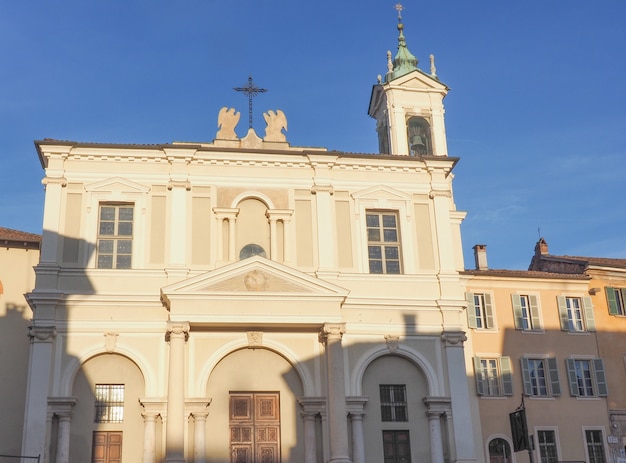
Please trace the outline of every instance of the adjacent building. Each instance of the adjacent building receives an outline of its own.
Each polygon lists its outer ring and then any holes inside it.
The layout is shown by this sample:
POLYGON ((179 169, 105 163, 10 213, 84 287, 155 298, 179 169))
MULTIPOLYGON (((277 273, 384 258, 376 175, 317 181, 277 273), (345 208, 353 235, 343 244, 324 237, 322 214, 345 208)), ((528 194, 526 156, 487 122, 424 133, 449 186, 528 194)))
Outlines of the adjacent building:
POLYGON ((29 343, 27 335, 32 313, 24 298, 24 294, 32 290, 35 284, 35 275, 34 268, 38 261, 41 235, 0 227, 0 383, 2 390, 0 397, 0 408, 3 417, 0 423, 0 454, 19 455, 25 400, 25 391, 27 379, 29 343))

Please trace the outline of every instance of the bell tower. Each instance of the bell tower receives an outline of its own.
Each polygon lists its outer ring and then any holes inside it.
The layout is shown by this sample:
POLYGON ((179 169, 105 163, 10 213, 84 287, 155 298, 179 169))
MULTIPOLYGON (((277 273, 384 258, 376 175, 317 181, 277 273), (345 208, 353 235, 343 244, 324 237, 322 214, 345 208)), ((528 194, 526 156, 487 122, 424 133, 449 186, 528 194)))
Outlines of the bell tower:
POLYGON ((438 80, 434 63, 434 56, 430 54, 430 75, 418 69, 418 60, 408 49, 403 31, 404 27, 401 14, 403 7, 398 3, 398 40, 397 53, 393 61, 391 51, 387 51, 387 72, 384 77, 379 76, 377 85, 373 86, 368 113, 376 122, 380 154, 387 154, 417 156, 448 156, 445 132, 443 100, 449 89, 438 80))

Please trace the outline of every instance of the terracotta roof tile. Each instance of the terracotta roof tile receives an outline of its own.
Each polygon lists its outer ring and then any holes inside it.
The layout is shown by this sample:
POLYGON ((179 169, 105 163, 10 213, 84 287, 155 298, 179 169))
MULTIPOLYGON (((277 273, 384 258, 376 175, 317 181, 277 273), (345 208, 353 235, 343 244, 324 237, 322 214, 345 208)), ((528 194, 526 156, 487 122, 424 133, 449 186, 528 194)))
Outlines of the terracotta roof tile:
POLYGON ((42 238, 41 235, 12 229, 0 227, 0 242, 12 241, 13 242, 19 242, 40 243, 42 238))
POLYGON ((557 279, 565 279, 586 280, 590 278, 587 275, 581 274, 569 274, 549 272, 539 271, 518 270, 496 269, 489 269, 487 270, 466 270, 460 273, 465 275, 486 276, 508 277, 515 278, 534 278, 557 279))

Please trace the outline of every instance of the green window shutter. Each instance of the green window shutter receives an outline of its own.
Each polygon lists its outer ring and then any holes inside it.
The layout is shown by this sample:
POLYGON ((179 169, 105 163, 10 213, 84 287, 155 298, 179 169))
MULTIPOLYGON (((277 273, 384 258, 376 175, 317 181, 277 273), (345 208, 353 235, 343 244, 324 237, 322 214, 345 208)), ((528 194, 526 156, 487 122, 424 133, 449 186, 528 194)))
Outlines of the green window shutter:
POLYGON ((485 313, 486 327, 484 328, 490 329, 495 327, 494 321, 493 310, 491 296, 490 294, 485 293, 484 296, 485 308, 484 306, 485 313))
POLYGON ((551 391, 553 396, 560 396, 561 392, 558 371, 558 367, 556 358, 552 357, 547 359, 547 363, 548 367, 549 377, 551 385, 551 391))
POLYGON ((575 367, 575 361, 572 359, 566 359, 566 363, 567 367, 570 392, 572 396, 579 396, 578 382, 577 379, 575 367))
POLYGON ((532 386, 530 376, 528 358, 523 357, 519 360, 521 361, 522 371, 523 385, 524 393, 529 396, 532 395, 532 386))
POLYGON ((593 362, 594 370, 596 379, 596 383, 598 388, 597 395, 605 398, 608 394, 608 390, 605 373, 604 365, 602 359, 594 359, 593 362))
POLYGON ((512 396, 513 394, 512 374, 511 361, 510 357, 506 356, 500 357, 500 365, 502 382, 503 388, 503 392, 505 396, 512 396))
POLYGON ((468 323, 468 328, 477 328, 477 324, 476 317, 474 301, 474 294, 470 292, 466 292, 466 298, 468 305, 467 309, 468 323))
POLYGON ((557 296, 557 301, 558 307, 561 323, 561 329, 564 331, 569 331, 569 321, 566 304, 565 297, 563 296, 557 296))
POLYGON ((582 303, 585 316, 586 327, 588 331, 596 331, 596 326, 594 313, 594 309, 591 297, 589 296, 584 296, 582 299, 582 303))
POLYGON ((513 310, 515 329, 519 330, 524 329, 522 317, 521 297, 517 294, 511 294, 513 310))
POLYGON ((616 292, 615 288, 607 287, 605 289, 609 309, 609 313, 612 315, 619 315, 619 309, 617 303, 616 296, 615 292, 616 292))
MULTIPOLYGON (((623 288, 618 291, 621 291, 622 298, 622 302, 625 301, 626 301, 626 288, 623 288)), ((619 315, 626 315, 626 310, 623 306, 622 308, 622 312, 618 312, 619 315)))
POLYGON ((484 380, 482 370, 481 359, 478 357, 474 357, 473 359, 475 374, 477 394, 480 396, 484 396, 484 380))
POLYGON ((538 298, 534 295, 529 295, 530 310, 530 314, 532 321, 532 326, 534 330, 542 330, 543 326, 539 310, 538 298))

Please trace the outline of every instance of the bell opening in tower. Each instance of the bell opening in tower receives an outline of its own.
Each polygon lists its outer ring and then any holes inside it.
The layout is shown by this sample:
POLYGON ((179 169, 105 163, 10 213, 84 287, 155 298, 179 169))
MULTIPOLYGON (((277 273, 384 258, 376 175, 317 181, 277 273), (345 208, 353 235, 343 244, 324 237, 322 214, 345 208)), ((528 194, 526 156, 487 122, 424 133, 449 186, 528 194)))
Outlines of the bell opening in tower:
POLYGON ((408 135, 409 151, 413 157, 414 156, 433 155, 432 147, 430 125, 423 117, 413 116, 408 119, 407 127, 408 135))

